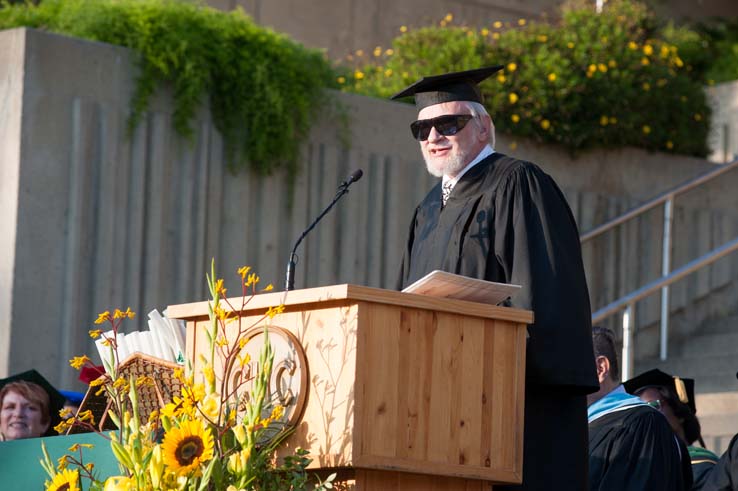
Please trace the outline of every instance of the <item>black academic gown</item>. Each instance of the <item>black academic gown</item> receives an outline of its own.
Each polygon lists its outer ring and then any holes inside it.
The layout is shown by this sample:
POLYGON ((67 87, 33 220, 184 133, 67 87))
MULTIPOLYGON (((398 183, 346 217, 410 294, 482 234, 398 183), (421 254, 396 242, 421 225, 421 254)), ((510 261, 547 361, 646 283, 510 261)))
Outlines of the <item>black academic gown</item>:
POLYGON ((707 483, 712 472, 719 459, 719 457, 709 450, 699 447, 689 446, 688 449, 693 477, 692 491, 709 491, 710 487, 707 483))
POLYGON ((403 288, 436 269, 487 280, 522 285, 522 290, 512 300, 512 306, 534 311, 535 322, 529 330, 526 370, 526 396, 523 486, 509 489, 544 490, 549 489, 585 490, 587 477, 587 431, 585 394, 599 389, 595 376, 591 334, 591 311, 582 261, 577 225, 563 195, 553 180, 534 164, 495 153, 471 168, 456 184, 445 207, 441 210, 441 184, 435 186, 415 210, 401 267, 398 288, 403 288))
MULTIPOLYGON (((681 456, 679 442, 664 416, 652 407, 642 405, 604 415, 589 424, 589 444, 590 448, 589 479, 591 491, 689 491, 692 479, 690 471, 685 477, 681 456)), ((686 452, 686 446, 682 445, 681 451, 686 452)))
POLYGON ((713 491, 738 491, 738 435, 734 435, 726 451, 720 458, 716 465, 711 470, 702 489, 713 491))

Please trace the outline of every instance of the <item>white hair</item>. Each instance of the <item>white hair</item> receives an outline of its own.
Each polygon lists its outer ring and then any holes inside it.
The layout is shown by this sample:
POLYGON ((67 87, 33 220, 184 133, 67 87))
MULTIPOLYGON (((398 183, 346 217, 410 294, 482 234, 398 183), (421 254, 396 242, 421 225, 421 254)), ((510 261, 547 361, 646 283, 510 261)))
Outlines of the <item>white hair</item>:
POLYGON ((495 143, 495 127, 492 119, 486 109, 481 103, 469 101, 462 101, 462 104, 467 107, 474 119, 473 120, 479 129, 483 131, 483 118, 488 118, 490 123, 490 132, 489 143, 494 149, 495 143))

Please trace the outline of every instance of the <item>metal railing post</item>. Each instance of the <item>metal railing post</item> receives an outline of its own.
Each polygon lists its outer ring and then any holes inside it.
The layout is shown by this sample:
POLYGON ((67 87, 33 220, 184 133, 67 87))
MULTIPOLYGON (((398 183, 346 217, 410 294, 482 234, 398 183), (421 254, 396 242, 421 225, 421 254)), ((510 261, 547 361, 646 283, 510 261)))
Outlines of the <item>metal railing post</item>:
MULTIPOLYGON (((664 218, 662 248, 662 278, 667 277, 670 273, 672 236, 673 212, 673 205, 674 199, 672 195, 664 202, 664 218)), ((660 329, 660 359, 663 361, 667 359, 669 316, 669 285, 667 284, 661 288, 661 306, 660 329)))
POLYGON ((635 303, 629 303, 623 312, 622 321, 623 332, 622 359, 622 373, 621 378, 623 382, 631 378, 633 374, 634 363, 633 354, 633 325, 635 321, 634 312, 635 314, 635 303))

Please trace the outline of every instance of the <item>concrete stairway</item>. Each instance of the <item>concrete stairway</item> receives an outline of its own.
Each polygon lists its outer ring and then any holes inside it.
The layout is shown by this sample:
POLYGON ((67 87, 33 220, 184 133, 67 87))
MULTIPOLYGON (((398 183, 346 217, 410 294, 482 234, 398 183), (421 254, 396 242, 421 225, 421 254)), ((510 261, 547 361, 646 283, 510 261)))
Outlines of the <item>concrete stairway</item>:
POLYGON ((658 368, 668 373, 695 379, 697 413, 702 427, 702 433, 707 447, 719 454, 723 452, 730 440, 738 431, 738 380, 735 375, 738 370, 738 315, 732 315, 707 323, 697 330, 695 334, 671 347, 672 353, 667 361, 648 359, 636 361, 635 374, 654 368, 658 368))

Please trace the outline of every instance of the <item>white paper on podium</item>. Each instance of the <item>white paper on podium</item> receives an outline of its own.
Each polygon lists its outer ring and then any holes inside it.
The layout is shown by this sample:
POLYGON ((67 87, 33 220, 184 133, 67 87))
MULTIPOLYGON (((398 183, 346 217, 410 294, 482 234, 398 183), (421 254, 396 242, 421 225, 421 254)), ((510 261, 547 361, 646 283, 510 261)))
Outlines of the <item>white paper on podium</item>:
POLYGON ((467 277, 439 270, 435 270, 402 290, 403 292, 445 298, 463 300, 494 305, 498 305, 519 291, 522 286, 494 282, 467 277))

